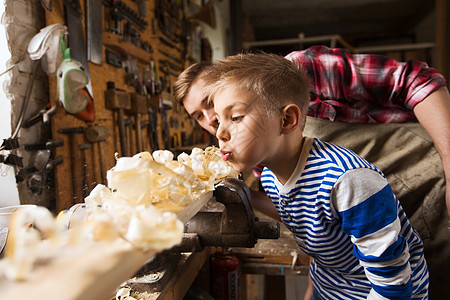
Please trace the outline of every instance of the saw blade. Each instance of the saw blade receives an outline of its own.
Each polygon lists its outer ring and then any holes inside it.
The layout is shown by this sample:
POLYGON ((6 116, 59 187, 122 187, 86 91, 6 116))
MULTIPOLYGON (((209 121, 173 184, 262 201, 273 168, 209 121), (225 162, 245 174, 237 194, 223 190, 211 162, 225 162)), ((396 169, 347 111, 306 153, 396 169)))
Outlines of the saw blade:
POLYGON ((72 58, 80 62, 83 66, 88 77, 89 81, 86 87, 90 94, 93 96, 92 89, 87 58, 87 54, 86 45, 83 28, 83 16, 81 6, 79 0, 64 0, 64 4, 66 9, 66 19, 69 35, 69 40, 70 54, 72 58))
POLYGON ((87 24, 87 60, 98 65, 102 65, 103 60, 102 59, 103 48, 102 33, 102 0, 87 0, 86 4, 87 24))

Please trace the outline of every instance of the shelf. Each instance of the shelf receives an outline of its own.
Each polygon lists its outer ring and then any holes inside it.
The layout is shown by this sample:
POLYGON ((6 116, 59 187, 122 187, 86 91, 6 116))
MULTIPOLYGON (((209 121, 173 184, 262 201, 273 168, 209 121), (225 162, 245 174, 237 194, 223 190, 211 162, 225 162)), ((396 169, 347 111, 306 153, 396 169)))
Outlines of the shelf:
POLYGON ((122 36, 115 34, 107 32, 108 33, 103 33, 103 42, 105 46, 112 49, 120 54, 125 56, 130 55, 135 57, 144 63, 150 63, 151 59, 151 53, 150 53, 128 41, 123 38, 122 36))

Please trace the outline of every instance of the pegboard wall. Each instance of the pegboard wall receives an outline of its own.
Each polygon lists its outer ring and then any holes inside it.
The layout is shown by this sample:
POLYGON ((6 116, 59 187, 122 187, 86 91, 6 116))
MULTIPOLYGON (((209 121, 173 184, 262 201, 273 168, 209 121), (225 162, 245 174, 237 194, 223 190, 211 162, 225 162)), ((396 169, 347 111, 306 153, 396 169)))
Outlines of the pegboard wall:
POLYGON ((193 52, 192 39, 188 38, 190 29, 183 12, 181 1, 145 0, 126 1, 76 0, 54 1, 51 11, 46 10, 46 25, 60 23, 69 27, 68 45, 73 58, 78 57, 85 48, 91 88, 92 104, 80 113, 70 114, 61 105, 57 96, 57 82, 56 77, 49 78, 50 106, 58 108, 51 121, 52 139, 64 141, 64 145, 55 149, 55 157, 62 157, 63 163, 55 169, 56 210, 61 211, 81 202, 98 183, 106 183, 106 171, 115 165, 116 156, 130 156, 143 151, 151 152, 158 149, 168 149, 176 152, 191 148, 195 145, 208 143, 210 137, 192 121, 179 104, 175 103, 172 96, 172 85, 178 74, 191 63, 199 60, 193 52))

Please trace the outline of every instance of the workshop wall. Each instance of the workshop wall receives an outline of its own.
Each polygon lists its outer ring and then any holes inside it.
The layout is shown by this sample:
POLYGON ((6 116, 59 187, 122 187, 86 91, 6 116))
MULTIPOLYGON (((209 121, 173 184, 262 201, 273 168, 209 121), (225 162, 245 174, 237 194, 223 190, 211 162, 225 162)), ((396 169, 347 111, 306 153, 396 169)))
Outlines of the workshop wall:
MULTIPOLYGON (((10 15, 9 40, 11 51, 15 56, 10 60, 16 64, 9 89, 13 104, 13 127, 18 123, 26 88, 34 80, 30 100, 23 119, 30 126, 19 131, 20 147, 14 150, 22 160, 22 165, 16 168, 21 203, 34 203, 48 207, 56 212, 69 208, 76 203, 83 202, 84 198, 97 184, 106 182, 106 171, 115 165, 116 156, 131 156, 139 152, 160 149, 168 149, 176 153, 188 151, 195 146, 204 147, 210 143, 210 136, 193 122, 172 97, 172 84, 182 70, 195 61, 212 59, 213 48, 220 49, 223 56, 227 54, 227 46, 216 44, 223 42, 224 38, 210 43, 202 28, 216 24, 215 12, 205 5, 191 1, 185 10, 175 1, 154 0, 150 1, 89 1, 94 7, 86 7, 86 2, 81 0, 78 19, 69 20, 70 10, 64 6, 64 1, 44 1, 18 0, 7 2, 10 15), (85 49, 90 60, 87 64, 90 84, 83 93, 92 100, 79 114, 64 108, 57 93, 57 76, 47 76, 40 67, 39 62, 31 61, 26 50, 30 40, 43 27, 57 23, 68 26, 68 34, 64 40, 70 49, 71 57, 80 60, 81 49, 85 49), (43 122, 43 115, 49 118, 48 124, 43 122), (81 34, 81 39, 74 43, 74 38, 81 34), (44 8, 45 3, 52 6, 44 8), (185 16, 187 10, 190 17, 185 16), (30 125, 30 120, 36 121, 30 125)), ((221 28, 226 22, 220 21, 219 28, 222 33, 227 30, 221 28)))

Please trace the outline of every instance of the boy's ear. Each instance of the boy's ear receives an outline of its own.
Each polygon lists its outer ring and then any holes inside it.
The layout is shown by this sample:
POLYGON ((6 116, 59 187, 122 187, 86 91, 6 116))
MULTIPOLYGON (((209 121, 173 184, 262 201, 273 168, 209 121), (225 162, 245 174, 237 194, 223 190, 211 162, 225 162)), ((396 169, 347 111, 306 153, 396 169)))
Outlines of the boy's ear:
POLYGON ((285 106, 282 111, 281 126, 281 133, 284 134, 288 134, 292 132, 299 126, 301 118, 301 113, 300 109, 297 105, 293 104, 288 104, 290 105, 285 106))

